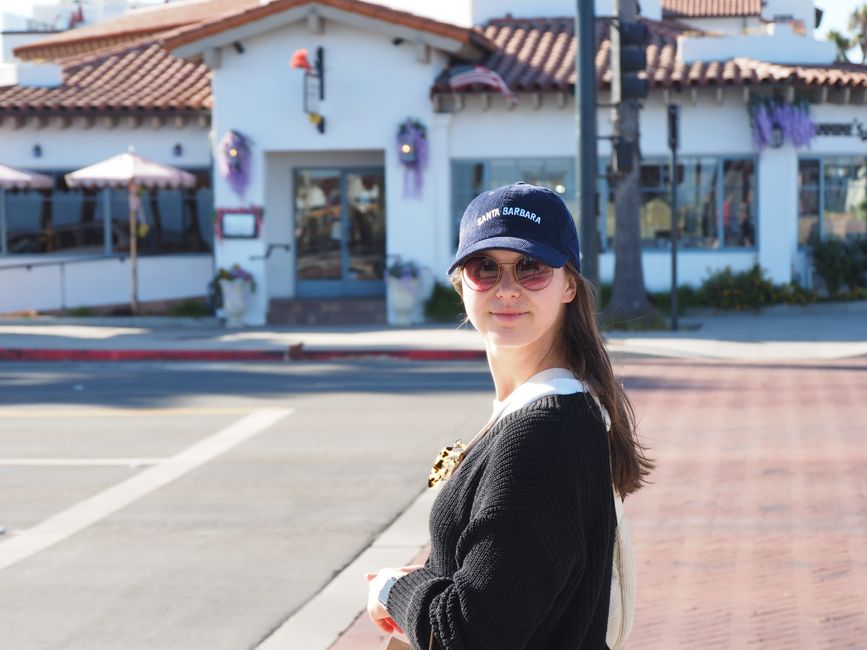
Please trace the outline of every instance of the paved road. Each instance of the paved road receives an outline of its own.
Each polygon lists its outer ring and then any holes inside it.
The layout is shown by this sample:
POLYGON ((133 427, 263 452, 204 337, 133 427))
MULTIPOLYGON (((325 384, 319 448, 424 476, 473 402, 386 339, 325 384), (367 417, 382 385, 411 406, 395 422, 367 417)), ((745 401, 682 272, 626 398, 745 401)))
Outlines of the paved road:
POLYGON ((16 650, 252 649, 346 566, 422 491, 431 460, 440 447, 485 419, 491 384, 483 363, 420 364, 370 361, 340 364, 0 364, 0 525, 8 529, 0 538, 0 647, 16 650))

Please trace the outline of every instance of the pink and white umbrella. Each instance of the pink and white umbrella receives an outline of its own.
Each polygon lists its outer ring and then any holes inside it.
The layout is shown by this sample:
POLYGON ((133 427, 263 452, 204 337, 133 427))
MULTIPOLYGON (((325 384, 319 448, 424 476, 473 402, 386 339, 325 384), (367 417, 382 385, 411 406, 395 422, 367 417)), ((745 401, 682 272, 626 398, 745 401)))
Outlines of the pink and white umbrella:
POLYGON ((18 169, 0 164, 0 253, 7 254, 6 219, 6 205, 5 194, 6 190, 47 189, 53 187, 54 182, 52 178, 45 175, 18 169))
POLYGON ((54 183, 52 178, 45 175, 18 169, 0 164, 0 189, 6 190, 47 189, 52 187, 54 183))
POLYGON ((193 188, 196 184, 195 176, 182 170, 144 158, 132 152, 126 152, 65 175, 67 185, 71 187, 100 188, 137 186, 147 188, 193 188))
POLYGON ((144 158, 136 154, 131 150, 108 159, 69 173, 64 176, 69 187, 95 188, 127 188, 129 193, 130 262, 132 276, 131 293, 131 309, 134 314, 138 312, 137 285, 137 216, 140 205, 139 191, 143 188, 151 189, 168 188, 193 188, 197 185, 195 176, 180 169, 144 158))

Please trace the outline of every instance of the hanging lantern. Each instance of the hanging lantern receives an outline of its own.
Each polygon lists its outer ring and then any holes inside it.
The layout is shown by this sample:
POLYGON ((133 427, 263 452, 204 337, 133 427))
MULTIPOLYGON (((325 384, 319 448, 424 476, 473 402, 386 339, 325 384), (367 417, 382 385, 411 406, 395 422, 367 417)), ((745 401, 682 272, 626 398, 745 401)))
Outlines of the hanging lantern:
POLYGON ((396 140, 398 159, 404 167, 404 196, 411 198, 421 198, 422 188, 423 181, 422 170, 427 164, 427 146, 426 129, 420 121, 409 118, 399 127, 396 140))
POLYGON ((219 167, 222 175, 237 194, 243 195, 250 180, 251 163, 250 140, 238 131, 229 130, 221 141, 219 149, 219 167))

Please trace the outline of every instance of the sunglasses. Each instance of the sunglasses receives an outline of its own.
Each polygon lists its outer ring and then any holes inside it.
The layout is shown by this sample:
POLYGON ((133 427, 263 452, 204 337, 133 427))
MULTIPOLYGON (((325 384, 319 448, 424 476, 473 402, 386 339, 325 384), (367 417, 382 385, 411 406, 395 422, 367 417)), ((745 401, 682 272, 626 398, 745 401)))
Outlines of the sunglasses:
POLYGON ((538 291, 547 287, 551 282, 554 272, 552 267, 532 258, 525 256, 513 263, 499 263, 487 256, 481 255, 476 255, 465 261, 462 267, 462 277, 465 284, 472 290, 482 292, 487 291, 497 285, 501 277, 502 267, 507 266, 512 266, 514 279, 522 287, 530 291, 538 291))

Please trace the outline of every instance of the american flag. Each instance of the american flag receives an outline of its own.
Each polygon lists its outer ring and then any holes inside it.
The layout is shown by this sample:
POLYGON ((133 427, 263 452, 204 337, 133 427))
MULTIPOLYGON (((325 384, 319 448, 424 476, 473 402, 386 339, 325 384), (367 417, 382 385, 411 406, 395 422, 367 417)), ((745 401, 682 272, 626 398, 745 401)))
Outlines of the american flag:
POLYGON ((517 98, 499 74, 487 67, 480 65, 461 65, 449 69, 448 83, 451 89, 455 90, 477 84, 493 88, 504 95, 509 105, 513 108, 518 102, 517 98))

